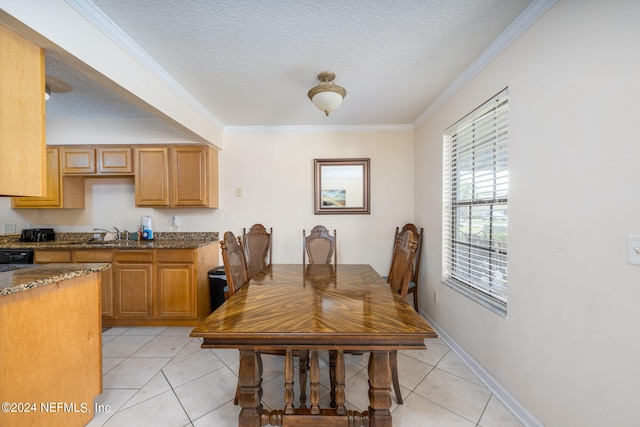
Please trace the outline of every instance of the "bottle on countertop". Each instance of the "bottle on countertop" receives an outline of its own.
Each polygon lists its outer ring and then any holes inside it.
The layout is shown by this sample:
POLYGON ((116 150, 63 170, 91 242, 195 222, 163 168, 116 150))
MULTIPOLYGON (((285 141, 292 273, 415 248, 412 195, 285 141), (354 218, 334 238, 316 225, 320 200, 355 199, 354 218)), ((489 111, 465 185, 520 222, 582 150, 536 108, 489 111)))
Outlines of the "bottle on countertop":
POLYGON ((144 216, 142 219, 142 240, 153 240, 153 218, 150 216, 144 216))

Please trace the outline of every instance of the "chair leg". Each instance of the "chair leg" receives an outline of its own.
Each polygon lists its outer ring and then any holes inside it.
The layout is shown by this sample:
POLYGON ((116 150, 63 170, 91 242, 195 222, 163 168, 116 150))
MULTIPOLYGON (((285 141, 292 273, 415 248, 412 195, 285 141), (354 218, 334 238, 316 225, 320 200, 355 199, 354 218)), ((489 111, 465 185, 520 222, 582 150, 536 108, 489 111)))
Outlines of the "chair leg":
POLYGON ((417 286, 417 284, 415 288, 413 291, 413 301, 414 307, 417 313, 418 311, 419 313, 418 304, 417 286))
POLYGON ((389 354, 390 368, 391 368, 393 387, 395 392, 396 398, 398 404, 403 404, 403 401, 399 384, 398 372, 397 363, 397 350, 392 350, 389 354))
POLYGON ((300 395, 299 399, 301 408, 306 408, 306 393, 307 373, 309 370, 309 350, 298 350, 299 366, 299 377, 300 395))
POLYGON ((336 405, 336 377, 335 375, 337 352, 336 350, 329 350, 330 360, 330 407, 335 409, 336 405))

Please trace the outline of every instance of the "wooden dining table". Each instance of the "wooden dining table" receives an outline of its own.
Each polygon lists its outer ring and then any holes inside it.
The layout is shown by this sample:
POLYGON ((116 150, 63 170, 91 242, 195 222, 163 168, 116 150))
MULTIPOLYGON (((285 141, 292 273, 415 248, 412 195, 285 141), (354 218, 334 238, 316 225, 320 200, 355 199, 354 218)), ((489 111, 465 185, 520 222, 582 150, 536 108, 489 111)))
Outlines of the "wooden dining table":
POLYGON ((392 426, 390 393, 391 387, 390 352, 400 350, 425 349, 425 338, 434 338, 438 335, 422 317, 398 295, 394 293, 384 279, 369 265, 358 264, 323 265, 276 264, 268 266, 239 290, 189 334, 203 339, 202 348, 237 348, 240 352, 238 380, 240 412, 238 425, 242 427, 255 427, 267 425, 286 426, 357 426, 388 427, 392 426), (362 412, 347 410, 345 406, 344 351, 368 351, 369 408, 362 412), (268 411, 262 408, 262 368, 261 351, 284 350, 284 409, 268 411), (335 380, 335 407, 323 408, 319 406, 319 374, 318 351, 331 351, 335 380), (293 356, 308 353, 310 364, 309 372, 310 382, 309 404, 294 405, 293 356))

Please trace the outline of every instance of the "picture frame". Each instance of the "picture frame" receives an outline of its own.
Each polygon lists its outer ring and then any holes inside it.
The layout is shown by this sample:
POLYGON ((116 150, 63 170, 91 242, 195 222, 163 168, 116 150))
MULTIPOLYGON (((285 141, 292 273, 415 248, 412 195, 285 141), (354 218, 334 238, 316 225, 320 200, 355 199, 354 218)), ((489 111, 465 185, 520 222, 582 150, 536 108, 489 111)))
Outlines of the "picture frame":
POLYGON ((340 159, 314 159, 314 214, 370 214, 370 158, 342 158, 340 159))

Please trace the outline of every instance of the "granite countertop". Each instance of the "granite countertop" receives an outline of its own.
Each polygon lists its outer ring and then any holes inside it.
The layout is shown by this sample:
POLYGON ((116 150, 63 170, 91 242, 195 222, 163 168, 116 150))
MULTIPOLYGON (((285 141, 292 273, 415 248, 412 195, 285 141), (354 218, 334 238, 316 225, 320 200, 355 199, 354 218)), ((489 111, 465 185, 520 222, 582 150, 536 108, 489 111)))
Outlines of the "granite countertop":
POLYGON ((5 272, 0 272, 0 297, 13 294, 35 288, 53 284, 77 277, 112 268, 110 263, 56 263, 18 269, 5 272))
POLYGON ((102 248, 117 249, 193 249, 211 244, 218 241, 218 232, 187 232, 183 233, 173 232, 162 233, 158 232, 155 240, 131 240, 109 241, 98 241, 92 240, 94 233, 56 233, 56 240, 44 242, 19 242, 19 236, 0 236, 0 247, 10 249, 24 249, 28 248, 37 249, 98 249, 102 248))

